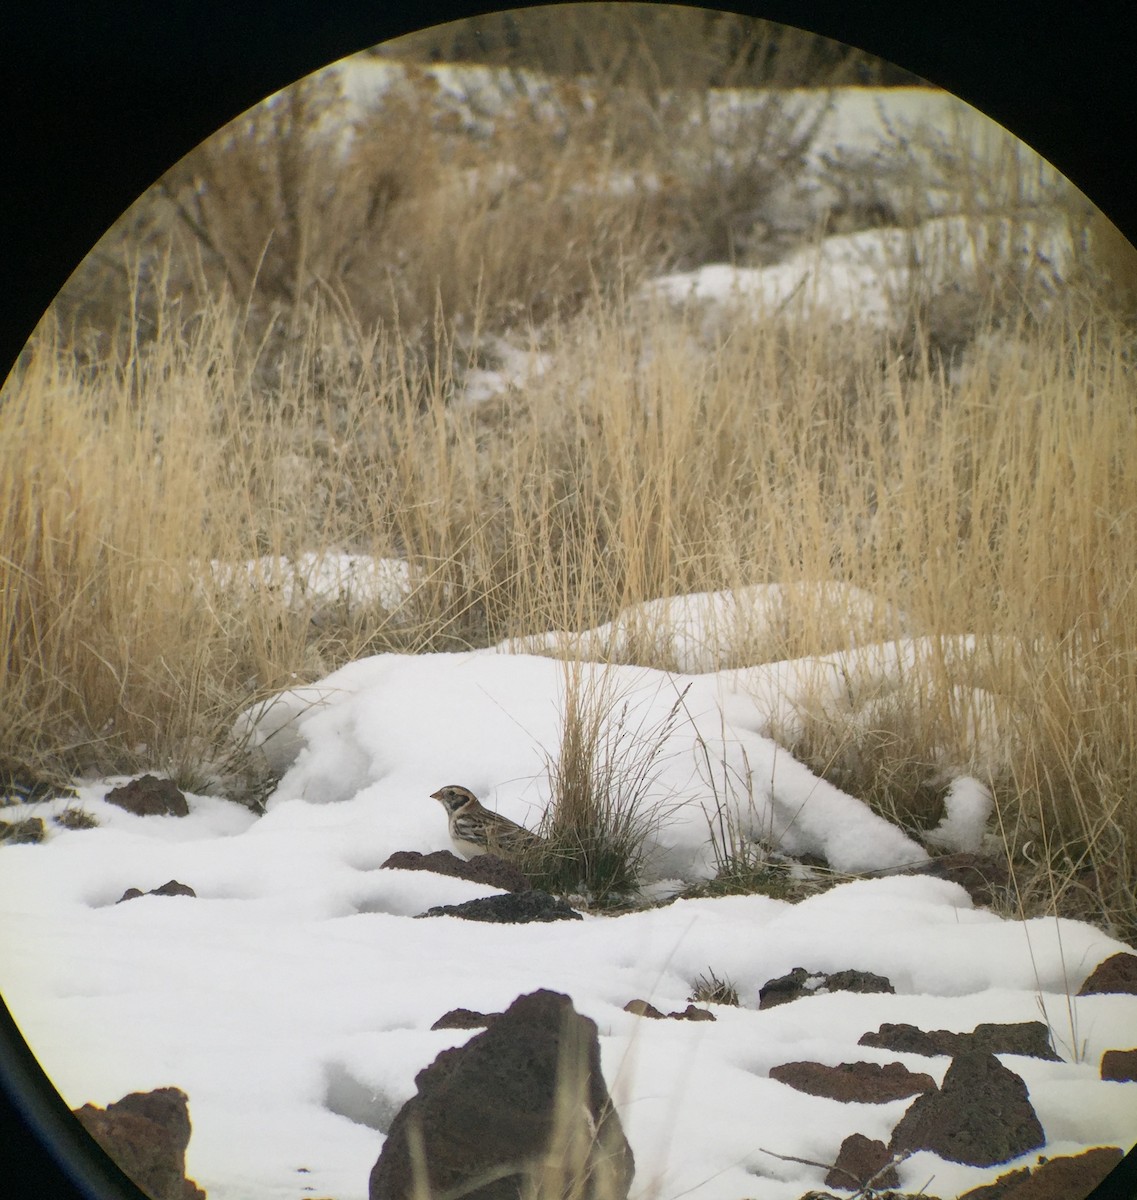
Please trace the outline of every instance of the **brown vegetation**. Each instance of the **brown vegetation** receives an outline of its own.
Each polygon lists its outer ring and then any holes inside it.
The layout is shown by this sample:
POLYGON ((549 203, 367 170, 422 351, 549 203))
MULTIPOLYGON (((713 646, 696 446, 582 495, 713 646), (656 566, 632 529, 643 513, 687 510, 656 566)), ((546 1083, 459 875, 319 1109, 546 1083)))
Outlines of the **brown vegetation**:
MULTIPOLYGON (((308 135, 338 102, 319 80, 242 121, 182 164, 104 242, 29 344, 0 399, 0 756, 80 771, 165 765, 191 780, 215 761, 229 721, 254 698, 372 652, 477 646, 548 629, 584 629, 643 599, 755 583, 835 579, 872 590, 935 642, 975 635, 963 666, 931 653, 866 733, 808 711, 789 748, 842 785, 915 828, 935 822, 935 775, 948 762, 987 775, 1018 874, 1021 912, 1057 905, 1134 936, 1137 754, 1137 413, 1133 401, 1131 327, 1103 296, 1075 286, 1048 312, 1013 312, 997 279, 964 376, 928 349, 935 314, 918 308, 903 346, 849 330, 776 321, 734 328, 710 354, 691 353, 682 325, 657 323, 624 301, 641 278, 682 261, 706 261, 723 242, 697 242, 708 174, 676 166, 664 190, 595 188, 598 168, 662 169, 676 119, 658 91, 638 91, 614 68, 602 122, 583 102, 560 112, 558 138, 524 113, 500 133, 491 161, 429 122, 412 95, 395 96, 345 151, 308 135), (409 593, 398 607, 343 605, 334 613, 235 565, 311 552, 354 551, 409 563, 409 593), (480 406, 460 403, 463 372, 482 361, 492 333, 548 353, 547 370, 480 406), (974 756, 977 688, 988 698, 1007 753, 996 768, 974 756)), ((840 646, 842 612, 790 612, 778 638, 735 645, 729 665, 817 654, 840 646)), ((809 133, 770 114, 770 142, 809 133)))

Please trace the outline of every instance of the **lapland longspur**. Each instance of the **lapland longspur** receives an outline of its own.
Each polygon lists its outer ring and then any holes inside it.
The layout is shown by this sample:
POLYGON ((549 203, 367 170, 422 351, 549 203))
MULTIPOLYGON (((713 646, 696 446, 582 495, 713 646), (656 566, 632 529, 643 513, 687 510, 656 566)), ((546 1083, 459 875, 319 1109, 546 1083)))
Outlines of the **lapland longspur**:
POLYGON ((471 791, 459 785, 448 785, 431 794, 431 798, 438 800, 447 811, 450 836, 456 851, 467 860, 479 854, 492 853, 508 858, 540 845, 542 839, 527 829, 503 816, 485 808, 471 791))

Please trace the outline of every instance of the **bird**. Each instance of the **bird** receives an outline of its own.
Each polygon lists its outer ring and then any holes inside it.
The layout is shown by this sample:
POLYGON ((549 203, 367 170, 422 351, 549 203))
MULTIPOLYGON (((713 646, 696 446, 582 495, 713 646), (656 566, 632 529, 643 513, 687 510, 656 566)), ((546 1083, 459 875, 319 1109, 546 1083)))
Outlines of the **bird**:
POLYGON ((514 857, 542 845, 542 838, 507 818, 484 807, 470 790, 460 785, 448 785, 431 794, 431 798, 438 800, 447 811, 450 837, 455 848, 462 857, 468 859, 480 854, 493 853, 506 858, 514 857))

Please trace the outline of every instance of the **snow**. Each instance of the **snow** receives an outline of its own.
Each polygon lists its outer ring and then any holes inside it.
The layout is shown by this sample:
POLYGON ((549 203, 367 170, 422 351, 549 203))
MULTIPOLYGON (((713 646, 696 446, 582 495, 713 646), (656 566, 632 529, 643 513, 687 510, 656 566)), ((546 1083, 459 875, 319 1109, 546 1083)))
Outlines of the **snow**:
POLYGON ((905 616, 861 587, 829 581, 813 583, 753 585, 735 589, 660 598, 624 609, 614 621, 583 632, 553 631, 503 643, 501 648, 516 652, 555 652, 563 656, 623 660, 648 643, 654 658, 673 662, 679 670, 691 674, 719 670, 725 659, 754 653, 756 646, 776 645, 788 622, 800 620, 804 612, 816 617, 828 612, 840 611, 843 632, 854 642, 870 640, 870 633, 884 629, 894 632, 906 628, 905 616))
MULTIPOLYGON (((189 1093, 193 1131, 186 1170, 216 1200, 292 1200, 300 1186, 342 1200, 361 1200, 391 1118, 413 1093, 415 1072, 471 1034, 429 1027, 454 1006, 494 1012, 539 986, 564 992, 599 1026, 603 1067, 637 1160, 634 1197, 794 1200, 823 1183, 824 1171, 776 1155, 832 1162, 845 1135, 855 1131, 886 1139, 908 1102, 850 1106, 797 1092, 769 1078, 769 1068, 792 1060, 902 1062, 941 1078, 948 1062, 857 1046, 859 1036, 887 1021, 966 1031, 982 1021, 1050 1020, 1061 1063, 1003 1056, 1026 1081, 1053 1155, 1107 1142, 1128 1146, 1137 1113, 1133 1090, 1097 1079, 1102 1051, 1131 1044, 1137 997, 1070 997, 1100 960, 1125 947, 1089 925, 1069 920, 1010 921, 974 907, 959 885, 922 875, 857 879, 793 904, 761 895, 687 900, 631 913, 542 926, 483 925, 450 918, 412 920, 429 907, 492 894, 492 888, 427 873, 379 868, 393 851, 448 849, 445 815, 429 793, 446 782, 462 782, 510 818, 535 826, 550 796, 547 775, 572 673, 558 660, 494 648, 469 653, 367 658, 245 715, 239 733, 272 748, 282 778, 263 816, 216 797, 189 795, 189 817, 134 817, 102 799, 116 779, 83 784, 77 802, 101 822, 94 830, 50 829, 46 843, 3 848, 0 961, 6 1004, 67 1103, 108 1103, 128 1092, 175 1084, 189 1093), (896 995, 820 994, 759 1012, 758 989, 797 966, 826 973, 853 967, 888 976, 896 995), (622 1010, 635 997, 668 1011, 684 1009, 696 978, 710 970, 738 987, 742 1008, 712 1005, 717 1023, 642 1020, 622 1010), (196 898, 148 896, 116 905, 125 888, 152 889, 173 878, 194 887, 196 898)), ((582 663, 577 687, 610 705, 609 730, 663 741, 648 783, 660 813, 650 869, 658 892, 713 871, 707 816, 723 804, 744 833, 821 856, 843 871, 889 868, 924 857, 923 849, 854 798, 821 781, 760 733, 769 717, 741 685, 745 670, 689 674, 582 663)), ((901 1184, 948 1198, 1005 1170, 962 1167, 921 1152, 900 1166, 901 1184)), ((951 791, 940 844, 973 845, 988 816, 981 785, 962 777, 951 791)), ((722 609, 724 595, 674 603, 697 641, 696 613, 722 609)), ((45 819, 69 803, 60 799, 25 807, 45 819)))
MULTIPOLYGON (((295 758, 276 787, 273 808, 295 801, 338 802, 360 795, 428 794, 446 782, 461 782, 516 822, 534 826, 550 800, 546 762, 557 753, 568 688, 565 664, 547 657, 501 654, 491 650, 460 654, 384 655, 354 663, 283 703, 296 713, 295 758)), ((842 872, 901 866, 927 857, 920 847, 857 800, 826 783, 754 730, 763 724, 762 713, 736 696, 729 721, 718 702, 716 676, 683 676, 640 666, 584 667, 584 687, 607 709, 600 741, 615 748, 627 729, 645 746, 658 742, 658 757, 645 803, 660 814, 660 828, 649 840, 649 879, 710 879, 715 869, 707 828, 721 814, 731 827, 753 837, 764 836, 791 853, 816 853, 842 872), (665 728, 668 714, 682 698, 675 727, 665 728), (725 777, 731 786, 713 786, 725 777)), ((390 818, 408 838, 417 833, 400 810, 390 818)), ((275 732, 279 715, 269 717, 275 732)))
POLYGON ((983 852, 988 822, 994 810, 994 803, 990 792, 982 782, 967 776, 961 776, 953 781, 944 799, 945 815, 938 825, 924 836, 930 846, 950 851, 976 853, 983 852))
POLYGON ((479 351, 497 365, 492 367, 472 367, 464 373, 461 388, 456 398, 457 403, 473 405, 502 394, 521 390, 545 374, 552 364, 552 356, 533 349, 523 349, 513 345, 506 338, 484 334, 479 344, 479 351))
POLYGON ((316 614, 322 609, 334 607, 348 612, 374 606, 389 611, 395 611, 413 590, 409 565, 404 560, 377 558, 367 555, 330 552, 310 552, 291 559, 275 556, 266 556, 241 564, 213 561, 204 576, 221 590, 251 589, 260 594, 277 594, 286 608, 295 611, 309 608, 316 614))
MULTIPOLYGON (((633 1200, 794 1200, 823 1185, 824 1171, 789 1158, 831 1162, 849 1132, 886 1139, 909 1102, 849 1106, 798 1092, 769 1078, 770 1068, 792 1060, 901 1062, 941 1079, 949 1061, 857 1046, 859 1036, 887 1021, 964 1031, 981 1022, 1047 1020, 1061 1062, 1002 1056, 1025 1079, 1053 1156, 1104 1143, 1129 1147, 1137 1120, 1137 1088, 1098 1079, 1102 1052, 1132 1045, 1137 996, 1074 996, 1093 967, 1125 946, 1089 924, 1066 919, 1013 921, 974 907, 962 887, 933 877, 887 874, 926 857, 926 847, 807 769, 770 738, 799 729, 804 707, 854 732, 906 698, 913 665, 929 654, 959 675, 952 699, 973 721, 972 763, 940 763, 951 782, 942 821, 924 840, 938 850, 985 848, 992 798, 976 776, 1008 750, 990 697, 966 682, 973 640, 910 637, 904 618, 867 593, 825 582, 812 600, 842 607, 854 639, 838 652, 790 661, 755 657, 755 647, 776 645, 791 589, 773 586, 654 600, 590 631, 553 631, 482 651, 364 659, 249 710, 233 731, 281 779, 262 816, 216 796, 189 795, 189 817, 134 817, 103 799, 118 779, 83 783, 77 799, 11 807, 4 817, 45 817, 45 843, 0 847, 0 972, 5 1002, 48 1074, 71 1107, 172 1084, 188 1092, 193 1129, 186 1169, 214 1200, 293 1200, 298 1193, 361 1200, 389 1123, 414 1090, 414 1074, 470 1033, 429 1028, 451 1007, 496 1011, 538 986, 563 991, 599 1026, 603 1069, 637 1160, 633 1200), (550 800, 549 774, 572 684, 606 708, 606 744, 616 756, 655 744, 644 803, 657 818, 649 838, 648 894, 659 897, 714 874, 714 823, 785 854, 815 854, 841 873, 880 872, 792 903, 760 895, 685 900, 636 912, 533 927, 412 919, 429 907, 492 894, 491 888, 424 872, 379 869, 393 851, 449 849, 445 815, 429 793, 460 782, 505 816, 536 828, 550 800), (821 993, 759 1012, 759 988, 796 967, 828 972, 854 968, 888 976, 896 994, 821 993), (635 997, 668 1011, 685 1008, 695 979, 710 970, 739 988, 741 1008, 711 1005, 716 1023, 642 1020, 622 1010, 635 997), (154 889, 172 878, 192 886, 197 898, 144 896, 118 905, 126 888, 154 889), (100 821, 92 830, 63 829, 49 818, 76 803, 100 821), (646 633, 667 671, 636 664, 646 633), (551 653, 583 659, 575 675, 551 653)), ((912 227, 837 234, 761 269, 714 264, 647 284, 643 301, 697 307, 709 329, 739 314, 816 316, 894 330, 915 253, 924 280, 965 281, 993 255, 1062 275, 1075 253, 1068 234, 1046 225, 958 216, 937 180, 946 133, 992 162, 1013 140, 970 107, 934 89, 848 89, 780 95, 789 122, 820 120, 802 164, 755 216, 776 231, 815 229, 826 212, 851 200, 913 198, 912 227)), ((335 69, 358 114, 398 87, 430 96, 440 122, 484 140, 518 107, 557 122, 567 97, 587 109, 588 88, 471 66, 418 67, 358 57, 335 69)), ((415 586, 406 562, 329 553, 207 567, 202 584, 278 596, 290 607, 397 610, 415 586)), ((488 337, 458 399, 471 403, 520 388, 550 365, 537 350, 488 337)), ((982 1170, 918 1153, 898 1167, 902 1188, 949 1198, 1036 1158, 982 1170)), ((767 96, 726 90, 710 94, 704 116, 726 141, 766 119, 767 96)), ((1028 203, 1045 198, 1053 180, 1040 165, 1028 203)))
POLYGON ((870 229, 821 239, 817 245, 801 247, 773 266, 750 268, 714 264, 654 279, 639 289, 641 302, 661 302, 674 307, 694 306, 701 315, 701 333, 706 341, 720 339, 741 314, 758 323, 776 317, 807 321, 820 319, 833 326, 861 325, 880 332, 900 332, 910 320, 910 303, 917 287, 935 294, 949 289, 978 291, 980 281, 993 264, 1040 272, 1044 287, 1053 292, 1075 263, 1077 248, 1068 229, 1048 222, 1013 220, 1008 217, 934 217, 910 229, 894 228, 870 229))

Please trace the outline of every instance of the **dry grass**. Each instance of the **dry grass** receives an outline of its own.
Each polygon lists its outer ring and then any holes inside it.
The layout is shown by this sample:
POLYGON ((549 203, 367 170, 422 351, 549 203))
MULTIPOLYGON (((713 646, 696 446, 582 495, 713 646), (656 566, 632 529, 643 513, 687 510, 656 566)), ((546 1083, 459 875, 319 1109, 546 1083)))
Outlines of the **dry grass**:
POLYGON ((565 661, 561 745, 546 759, 552 797, 540 831, 543 839, 539 849, 522 861, 522 869, 535 886, 557 893, 583 893, 589 902, 600 907, 622 903, 637 892, 645 862, 645 843, 666 819, 665 804, 651 795, 660 769, 660 757, 682 711, 682 693, 661 720, 647 725, 618 693, 609 675, 579 661, 565 661))
MULTIPOLYGON (((1137 488, 1126 450, 1137 443, 1126 330, 1107 316, 1062 315, 1019 331, 1022 355, 982 358, 956 386, 932 360, 896 361, 881 347, 820 328, 744 328, 702 360, 672 347, 645 360, 643 324, 597 299, 597 314, 560 327, 552 369, 520 395, 474 408, 451 405, 452 375, 397 362, 328 310, 311 321, 271 404, 252 420, 250 382, 259 364, 235 313, 222 304, 201 316, 193 341, 171 336, 96 368, 79 366, 45 327, 5 389, 3 407, 3 627, 9 651, 2 669, 4 756, 104 769, 168 763, 186 772, 207 757, 228 717, 254 694, 319 674, 366 651, 471 646, 552 628, 584 629, 650 597, 761 582, 836 578, 871 590, 905 612, 911 629, 941 643, 857 728, 809 711, 790 748, 842 785, 915 827, 934 823, 944 764, 984 770, 974 759, 975 688, 992 707, 1006 754, 992 783, 1011 845, 1040 864, 1023 900, 1032 912, 1043 892, 1071 904, 1088 895, 1123 929, 1131 918, 1137 604, 1137 488), (351 549, 409 561, 412 592, 396 611, 320 613, 256 583, 224 586, 202 566, 314 549, 351 549), (953 634, 977 636, 970 657, 950 654, 953 634)), ((736 661, 768 661, 834 650, 848 614, 816 600, 732 648, 736 661)), ((637 654, 650 663, 655 643, 645 630, 637 654)))
POLYGON ((703 1003, 715 1003, 737 1007, 741 1004, 737 988, 729 978, 719 978, 713 970, 709 969, 695 979, 692 985, 692 992, 688 998, 690 1002, 703 1003))
MULTIPOLYGON (((709 173, 711 138, 674 158, 676 110, 609 64, 610 130, 567 85, 553 127, 528 110, 498 129, 491 159, 507 167, 496 183, 477 156, 403 93, 345 151, 282 135, 318 119, 339 103, 319 81, 227 131, 110 234, 26 350, 0 398, 0 759, 70 771, 160 767, 207 781, 227 722, 254 698, 372 652, 481 646, 550 629, 585 630, 648 598, 753 584, 835 580, 870 590, 935 647, 897 686, 851 678, 873 718, 854 723, 808 706, 786 740, 815 768, 915 829, 934 823, 946 770, 984 773, 995 796, 1025 913, 1059 905, 1136 935, 1137 486, 1131 328, 1095 293, 1074 289, 1048 311, 1014 303, 1030 281, 1004 274, 980 282, 962 337, 969 360, 957 375, 937 352, 937 299, 913 288, 911 332, 897 344, 821 324, 739 323, 706 353, 683 321, 627 302, 644 273, 730 250, 738 182, 709 173), (265 575, 208 566, 346 550, 406 561, 410 591, 396 607, 285 596, 265 575), (490 333, 539 343, 551 360, 545 373, 482 405, 461 404, 462 373, 488 351, 490 333), (666 175, 665 190, 596 188, 607 169, 666 175), (975 754, 980 719, 998 730, 998 761, 975 754), (977 639, 963 662, 950 648, 962 633, 977 639), (700 233, 691 214, 716 213, 700 233)), ((854 614, 812 592, 770 626, 732 629, 728 666, 814 655, 847 645, 854 614)), ((773 106, 764 145, 743 171, 746 188, 761 188, 808 131, 773 106)), ((626 659, 669 668, 660 630, 644 628, 622 652, 626 659)), ((885 616, 871 636, 894 637, 901 625, 885 616)), ((586 708, 576 730, 588 745, 586 708)))

